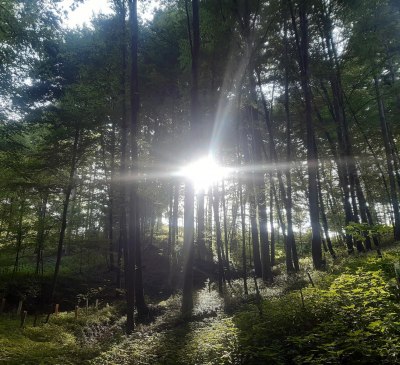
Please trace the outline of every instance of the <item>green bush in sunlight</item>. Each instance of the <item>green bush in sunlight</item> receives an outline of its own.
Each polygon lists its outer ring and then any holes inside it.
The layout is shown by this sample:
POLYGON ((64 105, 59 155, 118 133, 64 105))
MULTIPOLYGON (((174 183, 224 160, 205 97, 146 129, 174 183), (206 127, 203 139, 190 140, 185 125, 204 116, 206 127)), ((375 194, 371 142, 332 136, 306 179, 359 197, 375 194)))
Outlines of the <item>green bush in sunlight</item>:
POLYGON ((297 364, 356 363, 362 364, 381 363, 394 364, 400 361, 400 344, 397 340, 400 335, 400 308, 397 289, 394 284, 395 276, 393 263, 399 260, 400 255, 398 251, 388 251, 382 259, 371 256, 366 256, 344 260, 335 273, 315 276, 316 288, 309 286, 300 290, 302 285, 283 296, 263 302, 262 316, 255 305, 249 304, 234 316, 234 322, 239 330, 238 337, 239 347, 246 364, 283 364, 293 362, 297 364))

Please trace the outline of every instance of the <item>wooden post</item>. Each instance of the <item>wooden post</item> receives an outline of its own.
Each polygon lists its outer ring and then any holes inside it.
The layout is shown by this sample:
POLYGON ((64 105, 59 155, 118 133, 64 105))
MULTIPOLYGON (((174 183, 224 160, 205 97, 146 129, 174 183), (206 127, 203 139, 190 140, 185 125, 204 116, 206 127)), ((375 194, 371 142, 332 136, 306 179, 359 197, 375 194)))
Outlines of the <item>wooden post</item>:
POLYGON ((59 314, 59 304, 55 304, 55 312, 54 312, 56 316, 59 314))
POLYGON ((4 312, 6 300, 5 298, 2 298, 0 309, 0 314, 2 314, 4 312))
POLYGON ((27 311, 23 311, 23 314, 21 316, 21 323, 20 327, 23 328, 24 328, 27 316, 27 311))
POLYGON ((76 306, 75 309, 75 319, 78 319, 78 316, 79 306, 76 306))
POLYGON ((305 304, 303 295, 302 290, 301 288, 300 291, 301 298, 303 309, 305 309, 305 304))
POLYGON ((100 300, 96 299, 95 304, 95 309, 97 312, 98 309, 98 305, 99 301, 100 300))
POLYGON ((17 316, 20 316, 21 314, 23 302, 24 301, 20 300, 18 305, 17 312, 17 316))
POLYGON ((86 301, 86 316, 88 314, 89 300, 87 296, 86 301))

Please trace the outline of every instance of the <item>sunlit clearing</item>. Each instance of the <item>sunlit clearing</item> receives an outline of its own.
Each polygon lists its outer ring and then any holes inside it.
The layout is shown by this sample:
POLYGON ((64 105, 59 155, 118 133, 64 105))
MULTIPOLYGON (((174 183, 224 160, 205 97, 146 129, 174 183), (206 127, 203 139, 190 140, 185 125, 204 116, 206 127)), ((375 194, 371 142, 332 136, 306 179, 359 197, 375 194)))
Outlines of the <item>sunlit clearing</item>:
POLYGON ((180 174, 193 182, 194 186, 197 191, 203 190, 207 190, 211 186, 216 183, 222 180, 222 178, 226 177, 228 173, 228 169, 224 167, 218 165, 214 159, 210 156, 206 156, 185 166, 180 172, 180 174))

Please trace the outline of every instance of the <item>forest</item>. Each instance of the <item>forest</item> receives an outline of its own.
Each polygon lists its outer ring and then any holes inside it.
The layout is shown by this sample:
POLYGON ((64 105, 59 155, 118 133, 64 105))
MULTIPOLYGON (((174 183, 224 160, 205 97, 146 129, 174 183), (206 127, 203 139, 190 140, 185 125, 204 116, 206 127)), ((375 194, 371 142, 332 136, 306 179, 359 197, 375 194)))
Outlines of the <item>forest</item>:
POLYGON ((63 0, 0 0, 0 364, 191 364, 400 364, 400 4, 399 0, 108 0, 108 12, 95 14, 83 26, 69 27, 64 23, 68 12, 81 7, 88 0, 71 0, 67 10, 63 0), (144 11, 152 11, 152 17, 143 17, 144 11))

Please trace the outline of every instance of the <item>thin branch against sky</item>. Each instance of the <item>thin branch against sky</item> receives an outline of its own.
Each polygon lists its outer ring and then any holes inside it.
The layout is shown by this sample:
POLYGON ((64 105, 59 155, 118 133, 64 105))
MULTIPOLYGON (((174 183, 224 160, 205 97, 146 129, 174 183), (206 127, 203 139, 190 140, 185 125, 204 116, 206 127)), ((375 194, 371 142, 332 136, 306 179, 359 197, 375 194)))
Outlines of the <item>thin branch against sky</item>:
MULTIPOLYGON (((64 19, 63 23, 65 27, 72 28, 79 26, 90 25, 91 18, 99 14, 105 14, 105 15, 113 13, 112 9, 110 5, 110 0, 86 0, 81 4, 73 11, 71 9, 71 5, 73 2, 73 0, 64 0, 62 3, 62 8, 66 11, 68 15, 64 19)), ((152 19, 154 11, 159 5, 159 0, 152 0, 138 7, 139 15, 143 20, 148 21, 152 19)))

